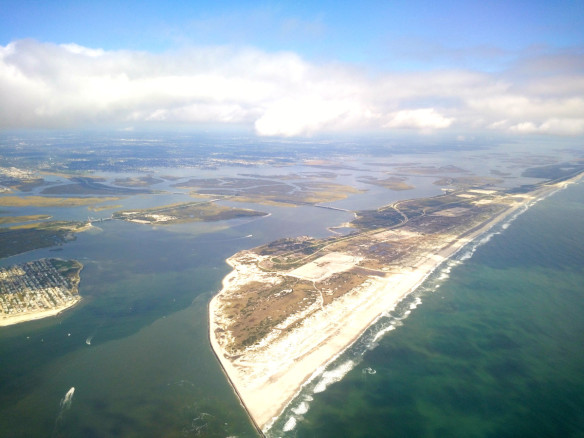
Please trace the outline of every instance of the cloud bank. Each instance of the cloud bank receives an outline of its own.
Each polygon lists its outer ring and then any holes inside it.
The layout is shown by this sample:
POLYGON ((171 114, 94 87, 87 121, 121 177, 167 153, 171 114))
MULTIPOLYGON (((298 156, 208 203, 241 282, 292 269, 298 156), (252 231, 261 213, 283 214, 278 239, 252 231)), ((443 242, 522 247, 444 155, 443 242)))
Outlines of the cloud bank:
POLYGON ((425 133, 448 130, 460 132, 481 130, 525 134, 584 135, 584 56, 580 53, 563 56, 544 56, 517 64, 512 70, 496 74, 464 70, 368 73, 347 65, 310 63, 291 52, 268 53, 254 48, 207 47, 158 54, 128 51, 108 51, 71 44, 59 45, 31 40, 19 40, 0 48, 0 129, 50 127, 59 128, 156 124, 162 126, 219 124, 253 128, 259 136, 302 136, 325 132, 355 131, 360 132, 406 130, 425 133))

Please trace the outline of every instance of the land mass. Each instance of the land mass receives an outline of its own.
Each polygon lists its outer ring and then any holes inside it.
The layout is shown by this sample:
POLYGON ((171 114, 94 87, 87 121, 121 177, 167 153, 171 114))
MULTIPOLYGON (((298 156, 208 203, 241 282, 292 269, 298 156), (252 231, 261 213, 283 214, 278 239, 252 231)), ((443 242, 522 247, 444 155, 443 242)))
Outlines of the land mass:
POLYGON ((45 248, 60 245, 76 239, 76 233, 84 231, 92 227, 88 223, 73 221, 44 221, 6 227, 0 227, 0 258, 7 257, 41 248, 45 248))
POLYGON ((580 169, 568 176, 514 190, 506 190, 475 186, 452 191, 441 196, 396 202, 376 210, 360 212, 351 224, 356 232, 345 236, 317 239, 306 237, 284 239, 253 249, 239 252, 226 261, 234 269, 223 281, 223 288, 209 303, 210 338, 211 344, 226 374, 258 429, 266 431, 311 376, 354 342, 384 311, 388 311, 423 282, 438 266, 465 246, 500 222, 513 216, 533 202, 549 194, 581 176, 580 169))
POLYGON ((130 195, 152 193, 152 191, 145 189, 139 189, 123 187, 117 187, 111 186, 101 183, 99 178, 83 177, 73 177, 69 178, 73 183, 53 186, 46 188, 41 192, 42 194, 53 195, 57 194, 62 195, 130 195))
POLYGON ((211 201, 201 202, 181 203, 146 209, 127 211, 122 211, 114 213, 113 218, 132 222, 148 224, 172 224, 192 222, 205 222, 225 220, 237 218, 261 216, 266 216, 266 213, 248 209, 235 208, 218 205, 211 201))
POLYGON ((89 205, 93 205, 111 201, 115 201, 121 199, 118 197, 54 197, 36 196, 6 196, 0 197, 0 206, 11 207, 28 207, 32 206, 39 207, 71 207, 89 205))
POLYGON ((82 264, 74 260, 43 259, 35 261, 0 268, 0 327, 56 315, 79 302, 81 298, 78 293, 78 287, 80 280, 80 272, 83 268, 82 264))
MULTIPOLYGON (((348 195, 361 192, 353 187, 330 182, 314 181, 289 181, 289 176, 283 177, 272 176, 271 179, 261 178, 224 178, 194 179, 176 184, 175 187, 186 189, 190 188, 195 189, 191 192, 191 196, 200 197, 224 198, 232 201, 284 206, 312 205, 345 199, 348 195)), ((310 178, 311 175, 296 175, 301 178, 310 178)))

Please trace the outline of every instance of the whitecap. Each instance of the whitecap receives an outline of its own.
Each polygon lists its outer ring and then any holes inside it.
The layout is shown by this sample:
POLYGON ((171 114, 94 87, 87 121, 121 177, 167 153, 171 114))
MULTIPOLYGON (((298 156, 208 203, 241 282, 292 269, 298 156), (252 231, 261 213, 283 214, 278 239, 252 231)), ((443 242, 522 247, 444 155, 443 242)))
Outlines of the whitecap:
POLYGON ((450 277, 449 273, 443 271, 439 277, 439 280, 445 280, 449 278, 450 277))
POLYGON ((395 326, 392 324, 376 333, 374 337, 372 342, 374 343, 376 342, 387 333, 395 329, 395 326))
POLYGON ((314 393, 324 392, 329 385, 336 382, 340 381, 354 366, 354 362, 352 360, 348 360, 334 369, 330 371, 325 371, 322 375, 322 377, 313 390, 314 393))
POLYGON ((422 304, 422 301, 420 297, 416 297, 415 302, 411 303, 409 307, 412 310, 417 308, 418 306, 418 305, 422 304))
POLYGON ((474 251, 470 250, 465 252, 464 252, 462 256, 460 256, 459 260, 463 261, 471 258, 473 254, 474 251))
POLYGON ((308 413, 309 405, 307 402, 303 401, 297 407, 292 409, 292 412, 294 412, 294 414, 299 415, 305 414, 307 411, 308 413))
POLYGON ((288 432, 294 429, 297 423, 295 417, 289 417, 283 428, 284 433, 285 432, 288 432))

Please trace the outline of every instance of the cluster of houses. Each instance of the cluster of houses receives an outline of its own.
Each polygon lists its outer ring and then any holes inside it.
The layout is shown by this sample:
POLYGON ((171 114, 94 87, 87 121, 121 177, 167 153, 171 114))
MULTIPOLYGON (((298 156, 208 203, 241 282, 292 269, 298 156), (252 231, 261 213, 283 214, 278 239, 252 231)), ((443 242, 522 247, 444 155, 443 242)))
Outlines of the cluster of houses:
POLYGON ((69 280, 58 271, 50 260, 42 259, 26 263, 5 267, 0 267, 0 314, 11 315, 46 310, 64 306, 76 299, 76 293, 69 280))

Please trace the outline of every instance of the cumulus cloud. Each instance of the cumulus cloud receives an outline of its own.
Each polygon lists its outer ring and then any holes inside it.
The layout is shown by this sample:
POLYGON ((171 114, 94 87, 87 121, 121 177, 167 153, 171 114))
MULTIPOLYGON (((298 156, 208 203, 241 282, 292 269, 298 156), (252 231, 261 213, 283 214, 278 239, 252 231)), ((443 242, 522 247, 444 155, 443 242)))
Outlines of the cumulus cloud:
POLYGON ((363 107, 359 101, 348 98, 344 99, 324 99, 319 96, 301 96, 284 98, 269 104, 263 114, 255 123, 255 129, 258 134, 269 136, 294 136, 311 134, 324 130, 333 130, 357 128, 366 124, 368 120, 377 117, 369 112, 367 108, 363 107))
POLYGON ((540 124, 536 124, 532 122, 525 122, 519 123, 510 127, 511 131, 530 134, 534 133, 553 134, 557 134, 580 135, 584 134, 584 117, 580 118, 575 118, 565 119, 551 118, 540 124))
POLYGON ((408 110, 402 110, 395 113, 390 121, 385 126, 392 128, 429 129, 441 129, 449 127, 452 123, 454 119, 445 117, 440 114, 433 108, 422 108, 424 109, 408 110))
POLYGON ((584 74, 578 67, 581 63, 565 65, 556 77, 549 69, 530 78, 522 69, 519 79, 510 73, 497 75, 465 70, 452 70, 369 74, 346 65, 316 65, 291 52, 268 53, 254 48, 207 47, 156 54, 132 51, 108 51, 71 44, 58 45, 30 40, 19 40, 0 48, 0 128, 103 126, 154 124, 184 124, 188 125, 221 124, 252 127, 259 136, 299 136, 338 131, 403 130, 426 132, 441 130, 493 130, 522 134, 579 135, 584 134, 584 74))

